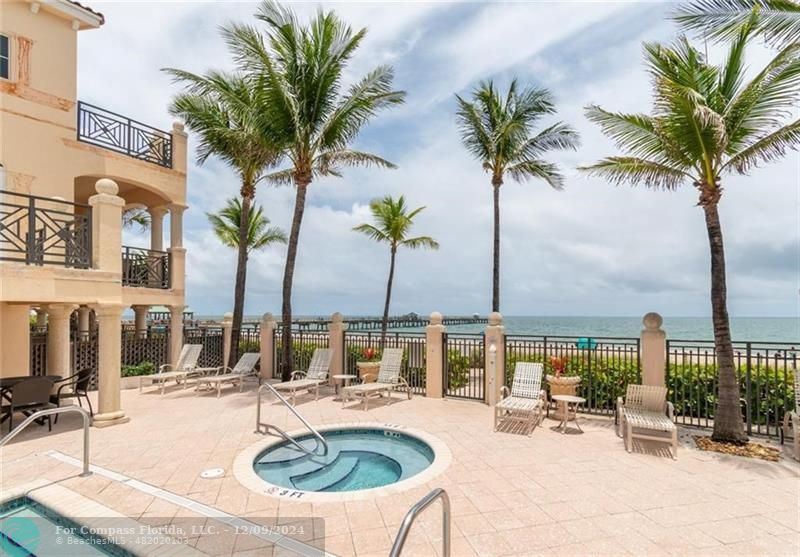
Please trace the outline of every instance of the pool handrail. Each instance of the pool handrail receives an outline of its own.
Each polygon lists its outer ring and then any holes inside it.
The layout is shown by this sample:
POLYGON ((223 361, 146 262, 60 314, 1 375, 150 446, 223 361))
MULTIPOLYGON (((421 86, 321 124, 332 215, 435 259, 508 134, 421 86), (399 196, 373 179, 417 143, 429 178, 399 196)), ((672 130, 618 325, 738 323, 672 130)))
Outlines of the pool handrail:
POLYGON ((264 383, 259 386, 257 393, 257 404, 256 433, 266 433, 271 428, 278 432, 282 437, 303 452, 312 456, 317 454, 302 446, 293 438, 287 433, 277 426, 261 422, 261 395, 262 391, 265 387, 269 388, 276 397, 299 419, 318 441, 323 447, 322 455, 326 455, 329 449, 327 441, 273 386, 268 383, 264 383))
POLYGON ((389 557, 400 557, 410 530, 418 515, 420 514, 436 500, 441 498, 442 504, 442 520, 443 524, 442 553, 441 557, 450 557, 450 514, 450 501, 447 492, 441 488, 436 488, 425 496, 412 507, 405 516, 392 546, 389 557))
POLYGON ((12 430, 5 436, 0 439, 0 447, 4 446, 15 437, 32 422, 45 416, 70 412, 77 412, 82 415, 83 421, 83 472, 79 475, 83 477, 91 475, 89 459, 89 428, 91 424, 91 416, 87 411, 78 406, 64 406, 39 410, 31 414, 22 422, 12 430))

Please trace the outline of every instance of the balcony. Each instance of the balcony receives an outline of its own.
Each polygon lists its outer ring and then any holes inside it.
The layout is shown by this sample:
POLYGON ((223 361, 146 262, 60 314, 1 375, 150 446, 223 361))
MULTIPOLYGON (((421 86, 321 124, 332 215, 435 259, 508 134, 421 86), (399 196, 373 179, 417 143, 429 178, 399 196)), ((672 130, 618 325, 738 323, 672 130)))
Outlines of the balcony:
POLYGON ((0 190, 0 260, 24 263, 30 265, 53 265, 81 269, 89 269, 92 263, 92 210, 88 205, 0 190))
POLYGON ((173 150, 172 135, 166 132, 104 109, 82 102, 78 102, 77 140, 82 142, 101 147, 167 168, 172 168, 173 164, 172 157, 173 150))
POLYGON ((171 288, 170 273, 170 258, 168 252, 157 251, 127 246, 122 246, 122 286, 161 289, 167 289, 171 288))

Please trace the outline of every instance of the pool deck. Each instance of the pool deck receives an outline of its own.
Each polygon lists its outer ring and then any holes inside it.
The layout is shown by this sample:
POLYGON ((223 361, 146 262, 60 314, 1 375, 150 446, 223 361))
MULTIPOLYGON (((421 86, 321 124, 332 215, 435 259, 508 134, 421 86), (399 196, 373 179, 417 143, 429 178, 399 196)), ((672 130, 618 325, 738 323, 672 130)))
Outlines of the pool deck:
MULTIPOLYGON (((797 555, 800 550, 800 465, 789 457, 775 463, 702 452, 690 447, 689 430, 682 430, 678 461, 670 459, 659 445, 637 445, 633 453, 627 454, 610 418, 581 416, 582 435, 563 435, 550 429, 557 423, 549 419, 530 436, 492 432, 492 409, 478 402, 395 397, 391 405, 374 404, 364 413, 356 403, 344 410, 329 392, 316 403, 311 396, 298 398, 298 408, 313 425, 376 422, 421 430, 447 444, 452 457, 448 467, 424 484, 391 494, 348 501, 314 503, 291 497, 274 497, 252 491, 241 484, 233 472, 236 457, 265 438, 255 432, 255 389, 227 389, 219 400, 212 394, 195 395, 193 390, 170 390, 163 397, 155 392, 122 391, 122 404, 131 422, 91 432, 91 461, 108 471, 78 478, 79 469, 63 455, 80 458, 82 437, 78 415, 63 415, 49 437, 45 428, 32 427, 1 451, 0 487, 4 492, 34 480, 49 480, 128 517, 153 525, 207 520, 209 509, 258 523, 269 523, 272 516, 286 522, 310 516, 324 518, 324 529, 308 528, 300 541, 341 556, 385 556, 408 508, 434 487, 445 487, 452 501, 452 556, 560 555, 797 555), (200 479, 202 470, 219 467, 226 471, 221 479, 200 479), (186 501, 197 503, 201 512, 191 511, 186 501), (163 498, 164 493, 174 496, 174 503, 163 498)), ((190 544, 206 555, 294 555, 298 553, 255 537, 230 531, 195 535, 190 544)), ((441 523, 437 503, 414 525, 403 556, 435 556, 441 552, 441 523)), ((263 419, 289 431, 302 426, 283 406, 263 404, 263 419)))

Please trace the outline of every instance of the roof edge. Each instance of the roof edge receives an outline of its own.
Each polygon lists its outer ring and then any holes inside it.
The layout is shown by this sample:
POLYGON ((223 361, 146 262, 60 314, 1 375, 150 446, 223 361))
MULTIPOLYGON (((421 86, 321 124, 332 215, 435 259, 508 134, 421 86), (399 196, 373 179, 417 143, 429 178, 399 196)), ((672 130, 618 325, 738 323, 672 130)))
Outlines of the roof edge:
POLYGON ((48 11, 53 12, 72 20, 75 30, 91 28, 97 28, 104 24, 105 20, 103 14, 79 3, 73 0, 27 0, 31 5, 31 10, 35 13, 40 7, 44 8, 48 11))

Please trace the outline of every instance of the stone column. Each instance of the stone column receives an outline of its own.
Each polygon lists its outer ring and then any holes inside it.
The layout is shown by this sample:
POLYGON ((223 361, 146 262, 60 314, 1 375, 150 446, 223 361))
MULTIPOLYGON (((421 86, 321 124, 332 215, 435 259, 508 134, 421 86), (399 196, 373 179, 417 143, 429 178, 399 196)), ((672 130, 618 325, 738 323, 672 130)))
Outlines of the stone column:
POLYGON ((26 305, 0 303, 0 377, 10 377, 30 374, 30 308, 26 305))
POLYGON ((330 367, 329 384, 334 385, 336 383, 332 376, 344 373, 345 338, 344 337, 347 326, 343 319, 343 315, 339 312, 335 312, 331 318, 331 322, 328 326, 329 334, 329 346, 332 351, 332 358, 330 367))
POLYGON ((151 222, 150 226, 151 236, 151 250, 158 251, 163 251, 163 219, 167 212, 167 208, 162 206, 148 208, 151 222))
POLYGON ((41 330, 45 330, 47 326, 47 312, 44 307, 36 308, 36 325, 37 329, 41 330))
POLYGON ((184 205, 173 204, 169 205, 170 217, 170 248, 179 248, 183 247, 182 241, 183 235, 182 218, 183 212, 188 208, 184 205))
POLYGON ((121 407, 120 381, 121 363, 121 317, 124 306, 117 304, 105 304, 94 307, 99 326, 98 337, 98 408, 92 424, 97 427, 104 427, 124 423, 129 421, 121 407))
POLYGON ((221 324, 223 335, 223 367, 227 368, 230 364, 235 365, 235 362, 229 362, 232 340, 233 313, 229 312, 224 314, 221 324))
POLYGON ((134 324, 135 336, 138 338, 147 338, 148 331, 147 324, 147 316, 149 309, 149 305, 135 305, 131 307, 134 311, 134 324))
POLYGON ((89 340, 90 336, 90 318, 91 309, 87 306, 80 306, 78 309, 78 331, 80 339, 84 341, 89 340))
POLYGON ((68 304, 51 304, 47 306, 49 324, 48 324, 47 347, 47 375, 69 376, 72 372, 70 342, 70 316, 77 306, 68 304))
POLYGON ((187 170, 187 134, 182 123, 175 121, 172 126, 172 166, 173 170, 186 174, 187 170))
POLYGON ((665 386, 666 360, 666 334, 661 328, 663 321, 662 317, 656 312, 646 313, 642 321, 644 328, 641 333, 641 355, 642 381, 643 385, 665 386))
POLYGON ((439 398, 443 398, 445 386, 444 384, 443 353, 444 349, 443 336, 446 330, 445 326, 442 323, 442 314, 438 312, 433 312, 430 316, 430 322, 426 329, 426 397, 439 398))
POLYGON ((484 340, 485 344, 485 399, 488 404, 494 406, 500 399, 500 390, 504 383, 505 359, 505 330, 502 324, 502 315, 498 312, 492 312, 488 317, 488 324, 485 330, 484 340))
POLYGON ((97 181, 95 187, 97 194, 89 197, 89 204, 92 208, 92 240, 93 268, 118 273, 122 272, 121 257, 121 233, 122 211, 125 202, 122 198, 117 196, 118 190, 117 184, 112 180, 103 178, 97 181))
POLYGON ((169 306, 170 316, 170 364, 176 367, 183 345, 183 312, 186 306, 180 305, 169 306))
POLYGON ((270 379, 274 377, 275 373, 274 365, 275 345, 275 331, 277 327, 276 321, 271 313, 265 313, 262 317, 260 324, 260 351, 261 355, 260 362, 260 379, 270 379))

